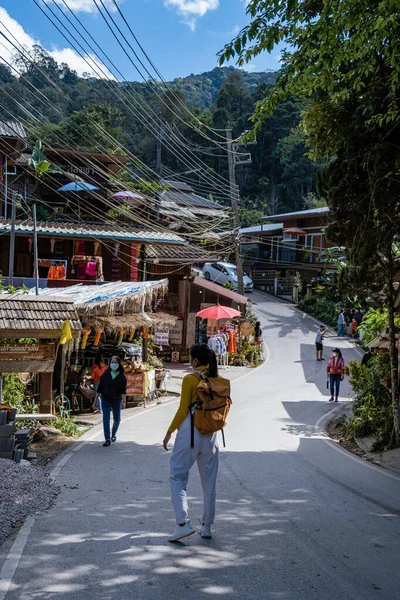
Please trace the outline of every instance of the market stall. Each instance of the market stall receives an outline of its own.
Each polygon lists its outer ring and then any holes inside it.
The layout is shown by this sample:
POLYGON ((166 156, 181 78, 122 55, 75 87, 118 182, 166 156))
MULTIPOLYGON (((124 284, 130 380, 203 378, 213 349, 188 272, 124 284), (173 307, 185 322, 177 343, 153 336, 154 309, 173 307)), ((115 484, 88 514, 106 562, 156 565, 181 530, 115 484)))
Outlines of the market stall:
POLYGON ((76 308, 70 298, 20 295, 0 295, 0 329, 2 341, 0 345, 0 373, 29 373, 38 375, 38 394, 41 413, 51 413, 53 398, 53 375, 57 358, 62 329, 64 323, 69 323, 72 338, 71 345, 78 342, 82 329, 76 308))
MULTIPOLYGON (((82 323, 82 338, 79 348, 70 353, 68 362, 67 389, 74 387, 92 396, 89 372, 97 357, 101 355, 102 362, 107 365, 112 355, 117 355, 121 358, 128 381, 128 401, 142 401, 152 395, 166 374, 161 362, 154 359, 153 352, 153 335, 159 331, 167 331, 175 326, 178 317, 157 311, 158 300, 167 292, 168 280, 164 279, 160 281, 103 284, 95 288, 82 285, 57 290, 57 294, 72 301, 82 323)), ((44 290, 40 292, 48 296, 55 292, 51 290, 44 290)), ((90 402, 79 402, 80 406, 90 406, 90 402)))
POLYGON ((240 366, 258 363, 262 358, 262 345, 255 341, 255 327, 250 321, 243 319, 240 311, 230 307, 218 304, 203 309, 196 314, 196 317, 201 319, 207 326, 201 330, 203 331, 201 342, 208 344, 209 348, 215 352, 219 366, 226 367, 231 365, 240 366))

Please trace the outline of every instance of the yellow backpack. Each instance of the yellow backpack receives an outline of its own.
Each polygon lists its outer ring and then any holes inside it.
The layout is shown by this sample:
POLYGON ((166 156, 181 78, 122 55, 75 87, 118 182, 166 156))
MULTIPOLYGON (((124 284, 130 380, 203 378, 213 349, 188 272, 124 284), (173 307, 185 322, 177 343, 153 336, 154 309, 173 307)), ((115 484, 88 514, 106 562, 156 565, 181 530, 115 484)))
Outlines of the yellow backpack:
POLYGON ((225 442, 223 430, 227 422, 227 418, 232 402, 230 396, 230 381, 222 377, 207 378, 200 372, 196 372, 192 374, 200 380, 197 386, 197 397, 194 403, 190 404, 191 424, 191 447, 194 447, 194 426, 202 434, 210 434, 222 430, 223 442, 225 447, 225 442))

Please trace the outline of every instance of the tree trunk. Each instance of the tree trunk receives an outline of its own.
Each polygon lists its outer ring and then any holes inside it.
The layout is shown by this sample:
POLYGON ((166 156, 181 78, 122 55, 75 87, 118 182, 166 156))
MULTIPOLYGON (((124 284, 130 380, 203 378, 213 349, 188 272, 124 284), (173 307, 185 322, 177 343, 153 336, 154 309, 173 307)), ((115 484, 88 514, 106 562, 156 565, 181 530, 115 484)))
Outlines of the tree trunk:
POLYGON ((390 268, 387 284, 387 305, 389 317, 389 335, 390 357, 391 381, 392 406, 393 420, 394 425, 392 438, 395 445, 400 446, 400 418, 399 395, 398 359, 398 353, 396 341, 396 337, 395 324, 394 320, 395 316, 393 281, 392 268, 390 268))

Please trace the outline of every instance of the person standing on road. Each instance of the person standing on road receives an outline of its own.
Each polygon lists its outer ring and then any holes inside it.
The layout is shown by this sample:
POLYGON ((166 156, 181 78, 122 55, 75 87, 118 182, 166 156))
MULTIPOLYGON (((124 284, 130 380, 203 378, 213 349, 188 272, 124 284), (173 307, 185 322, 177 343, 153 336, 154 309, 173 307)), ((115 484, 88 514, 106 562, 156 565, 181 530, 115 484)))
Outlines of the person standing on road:
MULTIPOLYGON (((180 402, 179 407, 163 441, 163 446, 166 451, 173 432, 178 429, 170 461, 170 476, 171 498, 175 512, 177 527, 173 534, 168 538, 171 543, 196 533, 190 522, 188 511, 187 486, 190 470, 196 460, 199 471, 203 490, 204 508, 200 533, 202 538, 212 538, 211 527, 214 521, 216 498, 216 481, 218 469, 219 451, 217 440, 217 433, 207 434, 202 434, 194 427, 194 444, 191 448, 191 423, 190 406, 194 404, 198 398, 197 387, 199 383, 199 377, 193 374, 188 374, 183 378, 180 402)), ((218 377, 217 359, 214 351, 205 344, 194 344, 190 350, 191 365, 196 372, 207 378, 213 378, 218 377)))
POLYGON ((98 400, 101 394, 103 417, 103 425, 105 441, 103 447, 111 446, 111 442, 116 442, 116 436, 121 419, 121 408, 125 408, 126 402, 126 396, 127 380, 119 357, 113 356, 111 359, 109 368, 101 375, 99 385, 93 406, 95 410, 98 404, 98 400), (111 435, 110 434, 110 421, 111 411, 113 414, 113 425, 111 435))
POLYGON ((315 342, 316 348, 316 361, 320 361, 324 360, 323 355, 323 342, 324 336, 326 332, 326 328, 324 325, 320 325, 320 326, 317 331, 315 342))
POLYGON ((338 402, 340 386, 341 381, 344 379, 344 374, 345 364, 340 349, 334 348, 332 357, 329 360, 327 366, 327 376, 329 379, 331 396, 329 400, 331 402, 333 401, 338 402))
POLYGON ((344 336, 345 332, 345 322, 344 309, 342 309, 339 314, 338 317, 338 323, 337 321, 338 327, 338 336, 340 337, 344 336))
MULTIPOLYGON (((96 355, 95 361, 91 369, 90 376, 93 383, 93 389, 95 394, 97 394, 101 376, 107 369, 107 364, 103 363, 101 351, 99 350, 96 355)), ((97 405, 99 410, 101 411, 101 395, 98 400, 98 404, 97 405)))

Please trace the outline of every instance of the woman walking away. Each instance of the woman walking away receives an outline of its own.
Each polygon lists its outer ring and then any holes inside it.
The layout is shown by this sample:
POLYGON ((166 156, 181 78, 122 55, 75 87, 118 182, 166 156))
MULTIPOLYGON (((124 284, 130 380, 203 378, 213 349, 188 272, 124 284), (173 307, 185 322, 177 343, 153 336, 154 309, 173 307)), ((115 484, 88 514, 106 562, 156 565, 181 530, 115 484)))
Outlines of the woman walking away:
POLYGON ((334 348, 332 357, 329 360, 327 366, 327 377, 329 378, 330 386, 331 397, 329 401, 331 402, 333 401, 338 402, 340 386, 341 381, 344 379, 344 374, 345 364, 340 349, 334 348))
POLYGON ((339 314, 338 317, 338 336, 340 337, 345 335, 345 322, 344 309, 342 309, 339 314))
POLYGON ((126 392, 127 382, 121 362, 117 356, 112 356, 109 367, 101 376, 93 408, 96 409, 98 404, 98 400, 101 394, 103 417, 103 425, 105 441, 103 447, 111 446, 111 442, 115 442, 121 418, 121 408, 125 408, 126 402, 126 392), (110 435, 110 421, 111 411, 113 414, 113 424, 111 436, 110 435))
MULTIPOLYGON (((95 361, 91 369, 90 376, 92 380, 93 384, 93 389, 96 395, 97 394, 98 388, 100 381, 101 376, 107 369, 107 365, 103 362, 102 358, 102 354, 100 350, 99 350, 96 355, 95 361)), ((101 397, 99 397, 97 407, 101 412, 101 397)))
POLYGON ((179 407, 163 441, 164 450, 168 451, 168 446, 172 433, 178 429, 170 463, 170 476, 171 498, 175 512, 177 527, 173 534, 168 538, 171 543, 196 533, 191 525, 188 513, 187 486, 190 469, 196 460, 200 475, 204 499, 204 509, 200 534, 204 538, 211 538, 211 526, 214 521, 216 497, 216 482, 218 467, 219 451, 216 438, 218 433, 202 434, 194 427, 193 445, 191 442, 191 423, 190 406, 194 404, 198 398, 197 386, 202 378, 218 378, 218 372, 216 354, 205 344, 195 344, 190 349, 191 363, 195 373, 186 375, 183 380, 179 407))

